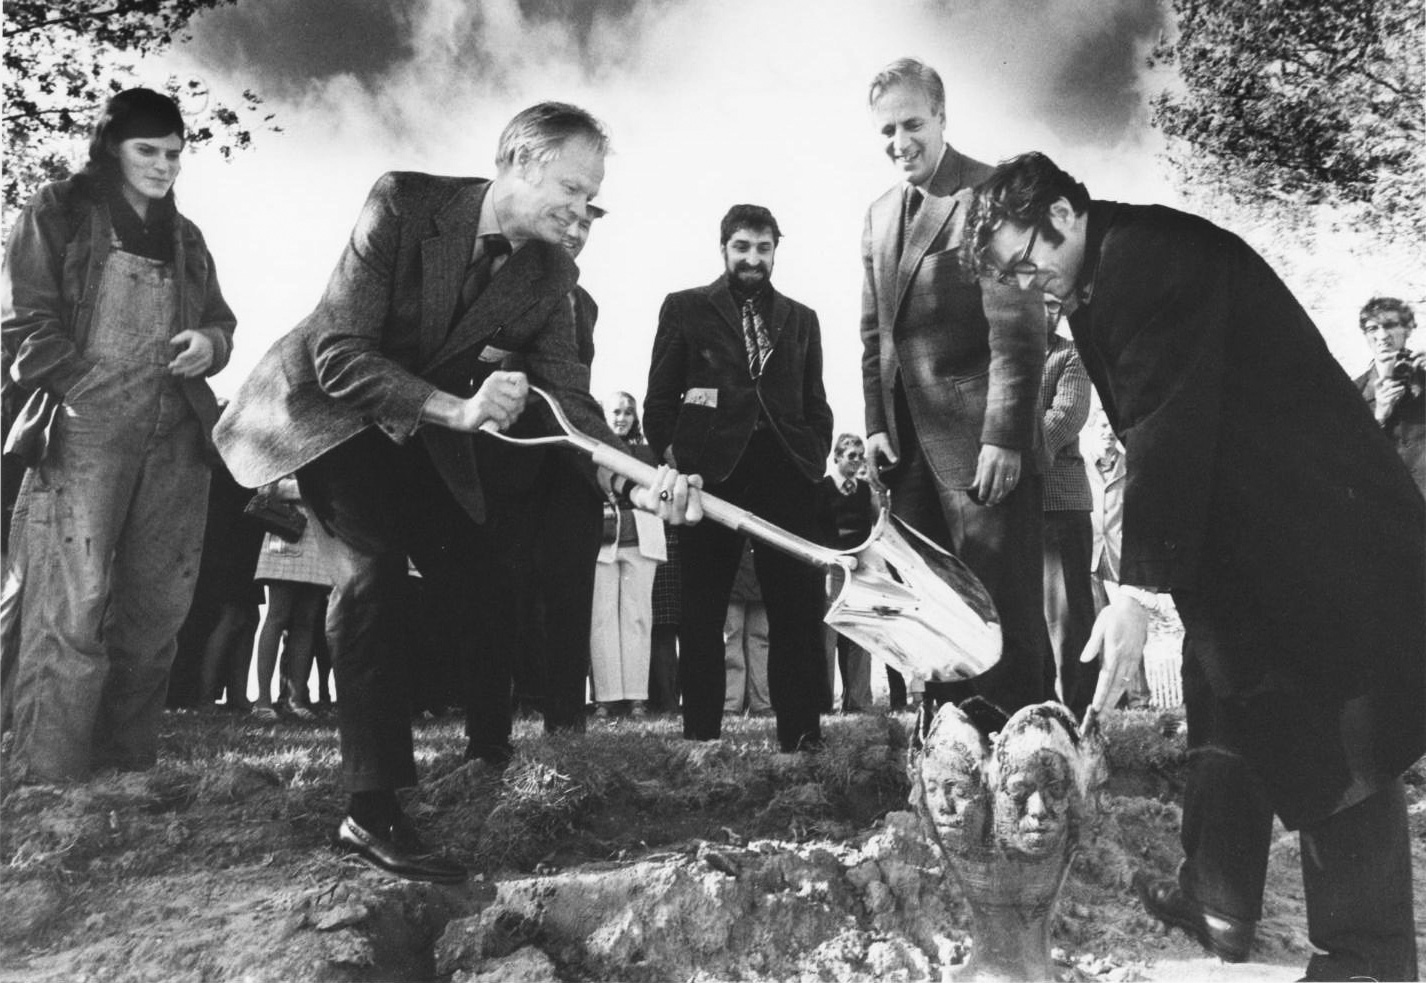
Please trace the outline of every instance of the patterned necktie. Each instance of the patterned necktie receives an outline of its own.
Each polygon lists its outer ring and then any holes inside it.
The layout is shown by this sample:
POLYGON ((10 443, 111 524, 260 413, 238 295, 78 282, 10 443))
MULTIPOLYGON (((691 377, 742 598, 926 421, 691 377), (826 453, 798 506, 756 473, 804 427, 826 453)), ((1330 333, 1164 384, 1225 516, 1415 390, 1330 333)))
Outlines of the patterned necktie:
POLYGON ((903 227, 903 248, 910 240, 912 228, 917 214, 924 198, 924 192, 918 187, 910 186, 905 197, 903 227))
POLYGON ((488 286, 496 271, 497 263, 512 252, 511 242, 501 234, 491 234, 480 237, 481 255, 467 267, 465 278, 462 285, 459 303, 454 313, 453 322, 459 321, 488 286))
POLYGON ((847 478, 842 485, 842 491, 844 495, 850 496, 855 493, 857 485, 855 478, 847 478))
POLYGON ((741 316, 745 345, 751 378, 755 380, 759 378, 771 350, 771 345, 762 318, 753 299, 749 298, 742 303, 741 316))

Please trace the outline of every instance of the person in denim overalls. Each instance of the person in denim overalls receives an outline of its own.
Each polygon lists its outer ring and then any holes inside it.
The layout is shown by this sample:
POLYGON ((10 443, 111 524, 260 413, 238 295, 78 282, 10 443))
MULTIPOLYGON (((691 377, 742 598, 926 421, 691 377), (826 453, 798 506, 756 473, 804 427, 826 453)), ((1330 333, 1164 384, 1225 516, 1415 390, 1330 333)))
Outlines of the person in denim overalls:
POLYGON ((202 547, 209 476, 209 435, 217 416, 216 399, 205 380, 228 362, 235 320, 219 289, 213 263, 198 228, 176 212, 172 192, 184 144, 184 122, 174 101, 149 89, 132 89, 112 97, 98 119, 85 169, 74 178, 46 186, 25 206, 6 246, 2 339, 13 360, 9 381, 57 401, 46 451, 25 475, 14 520, 21 533, 5 574, 5 598, 14 601, 21 590, 19 651, 13 687, 14 760, 22 780, 77 781, 97 768, 145 769, 156 761, 158 723, 178 631, 191 602, 202 547))

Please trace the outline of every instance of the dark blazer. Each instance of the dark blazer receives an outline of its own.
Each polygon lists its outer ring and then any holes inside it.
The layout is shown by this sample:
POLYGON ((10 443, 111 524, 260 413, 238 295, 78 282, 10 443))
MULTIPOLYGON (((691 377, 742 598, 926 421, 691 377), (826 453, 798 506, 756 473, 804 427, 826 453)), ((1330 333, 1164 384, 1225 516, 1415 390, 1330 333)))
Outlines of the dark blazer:
POLYGON ((822 476, 832 437, 832 413, 826 399, 822 376, 823 364, 819 324, 813 310, 773 290, 767 328, 773 348, 758 381, 750 377, 741 320, 725 275, 709 285, 669 294, 660 312, 646 392, 643 425, 650 445, 660 460, 671 445, 678 469, 716 482, 726 479, 740 459, 762 412, 799 470, 812 482, 822 476))
POLYGON ((1038 471, 1038 392, 1045 359, 1043 295, 1014 286, 975 282, 962 274, 959 246, 971 198, 968 185, 983 179, 991 170, 947 147, 903 249, 901 245, 904 185, 898 184, 870 205, 861 242, 864 270, 861 325, 863 385, 867 434, 886 432, 899 455, 902 451, 894 407, 894 389, 899 374, 915 430, 934 472, 951 486, 963 488, 972 484, 982 443, 1024 452, 1024 467, 1038 471))
MULTIPOLYGON (((1231 631, 1265 631, 1271 642, 1257 647, 1232 637, 1200 649, 1216 696, 1251 708, 1262 694, 1277 694, 1269 707, 1294 707, 1289 713, 1246 713, 1246 751, 1267 783, 1283 821, 1292 827, 1351 805, 1403 772, 1426 748, 1426 506, 1396 452, 1304 310, 1264 261, 1241 240, 1207 221, 1166 208, 1095 201, 1089 208, 1086 250, 1076 308, 1069 317, 1075 344, 1126 449, 1128 476, 1124 499, 1121 582, 1172 590, 1223 608, 1252 607, 1231 631)), ((1179 603, 1194 642, 1189 606, 1179 603)))
MULTIPOLYGON (((218 425, 214 439, 238 482, 253 488, 295 470, 373 425, 399 444, 416 435, 423 403, 438 389, 463 397, 472 396, 488 372, 512 352, 522 353, 532 382, 552 390, 575 425, 604 441, 616 441, 588 390, 589 370, 579 359, 574 307, 569 298, 579 272, 562 246, 531 240, 513 254, 468 311, 451 324, 469 261, 488 180, 391 172, 376 182, 316 310, 272 346, 242 385, 218 425)), ((471 435, 427 425, 418 432, 453 495, 478 522, 485 516, 471 435)))
POLYGON ((814 493, 814 510, 821 544, 840 550, 853 549, 862 545, 870 535, 875 516, 870 484, 856 477, 856 490, 849 495, 845 495, 839 490, 843 480, 837 473, 820 478, 814 493))
MULTIPOLYGON (((1406 393, 1394 407, 1383 429, 1395 442, 1398 454, 1406 465, 1419 489, 1426 495, 1426 395, 1406 393)), ((1355 379, 1354 383, 1375 415, 1377 381, 1379 376, 1374 362, 1367 372, 1355 379)))

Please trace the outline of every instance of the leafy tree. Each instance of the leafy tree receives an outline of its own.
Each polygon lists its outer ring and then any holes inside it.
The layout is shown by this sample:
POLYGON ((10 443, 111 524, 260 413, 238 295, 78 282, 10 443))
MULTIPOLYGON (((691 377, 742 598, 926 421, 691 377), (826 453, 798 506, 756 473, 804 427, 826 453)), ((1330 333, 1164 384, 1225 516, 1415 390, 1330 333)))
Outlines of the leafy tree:
POLYGON ((1386 238, 1426 234, 1426 196, 1422 195, 1423 153, 1423 8, 1416 0, 1174 0, 1176 33, 1157 44, 1150 61, 1177 65, 1184 86, 1154 99, 1154 121, 1170 138, 1169 160, 1188 190, 1212 188, 1247 206, 1331 207, 1344 220, 1386 238))
MULTIPOLYGON (((43 183, 68 175, 81 153, 79 138, 87 133, 97 110, 109 96, 136 84, 134 61, 163 51, 175 41, 186 40, 185 29, 193 15, 235 0, 6 0, 4 14, 4 111, 6 163, 3 181, 3 201, 8 217, 43 183)), ((261 98, 245 90, 238 109, 216 102, 202 80, 169 78, 167 87, 189 119, 188 144, 213 144, 224 157, 251 144, 253 121, 275 131, 270 114, 257 119, 261 98)))

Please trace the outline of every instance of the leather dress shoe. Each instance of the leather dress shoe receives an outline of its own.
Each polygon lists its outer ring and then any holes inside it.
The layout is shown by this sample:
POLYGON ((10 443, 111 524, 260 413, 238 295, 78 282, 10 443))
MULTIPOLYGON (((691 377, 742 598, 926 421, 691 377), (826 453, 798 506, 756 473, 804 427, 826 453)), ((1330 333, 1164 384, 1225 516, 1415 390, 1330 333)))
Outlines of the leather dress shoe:
POLYGON ((448 884, 463 883, 468 875, 464 867, 431 853, 419 839, 404 816, 383 837, 369 831, 349 816, 342 821, 335 838, 335 845, 341 851, 352 855, 373 867, 403 879, 448 884))
POLYGON ((1248 960, 1257 923, 1209 913, 1185 895, 1175 879, 1155 878, 1140 870, 1133 875, 1134 889, 1147 912, 1167 925, 1182 929, 1211 953, 1228 963, 1240 963, 1248 960))

